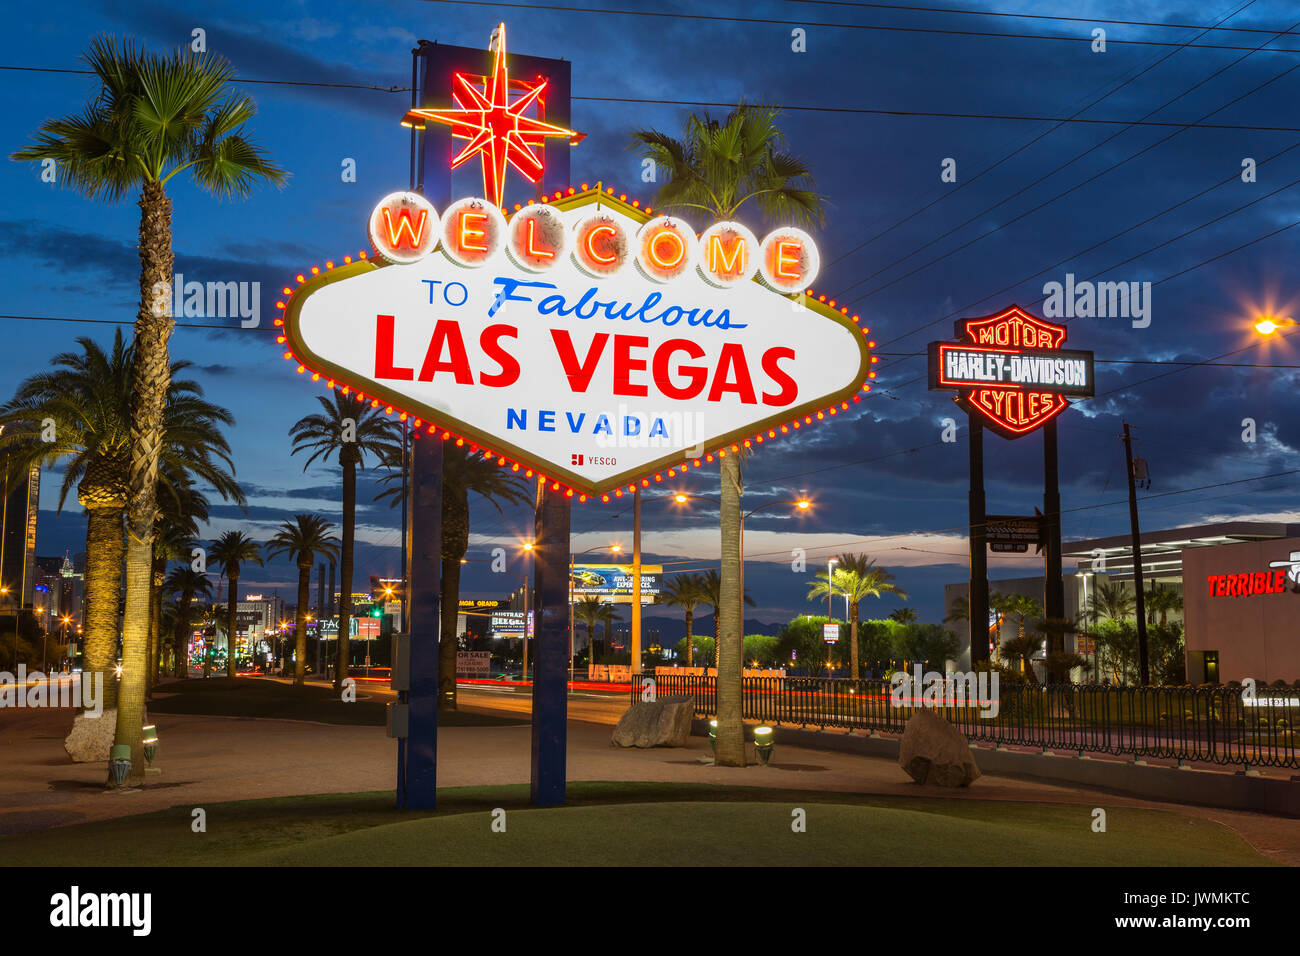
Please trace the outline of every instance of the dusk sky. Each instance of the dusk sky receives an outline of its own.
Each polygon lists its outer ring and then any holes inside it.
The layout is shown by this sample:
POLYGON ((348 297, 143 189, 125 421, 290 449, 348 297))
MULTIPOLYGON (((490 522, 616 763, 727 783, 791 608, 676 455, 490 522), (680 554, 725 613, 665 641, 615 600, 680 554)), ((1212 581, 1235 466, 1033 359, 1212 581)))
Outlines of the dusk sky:
MULTIPOLYGON (((298 272, 367 247, 365 220, 379 197, 407 186, 410 50, 419 39, 483 48, 499 20, 508 23, 511 52, 571 60, 574 127, 589 135, 572 153, 574 183, 601 180, 649 204, 655 196, 628 141, 636 127, 679 131, 694 103, 779 103, 790 149, 808 162, 827 205, 826 226, 816 231, 824 270, 814 285, 861 315, 879 346, 878 384, 848 415, 760 449, 746 464, 745 509, 806 493, 816 504, 807 515, 769 508, 746 526, 746 585, 759 604, 748 617, 775 622, 818 608, 805 600, 808 579, 833 554, 865 551, 894 572, 924 621, 942 618, 942 585, 968 577, 966 423, 948 394, 926 389, 925 343, 952 337, 953 319, 993 313, 1014 302, 1041 314, 1045 283, 1077 279, 1151 284, 1148 327, 1118 317, 1069 319, 1069 347, 1096 351, 1097 392, 1059 417, 1064 539, 1120 534, 1129 527, 1121 423, 1130 422, 1153 479, 1140 513, 1148 531, 1233 518, 1300 522, 1295 496, 1300 426, 1295 328, 1264 342, 1250 328, 1261 311, 1300 318, 1300 35, 1293 1, 966 3, 957 12, 912 12, 850 2, 618 3, 652 17, 557 5, 379 0, 369 3, 71 3, 15 5, 4 40, 4 154, 22 147, 44 119, 78 111, 95 90, 79 57, 98 32, 136 38, 155 51, 186 44, 200 27, 210 50, 229 58, 260 107, 250 133, 292 177, 285 189, 263 188, 242 202, 217 202, 178 175, 171 185, 176 270, 189 280, 261 282, 260 327, 242 330, 237 319, 182 319, 171 352, 238 422, 229 434, 248 512, 215 500, 206 538, 237 527, 262 540, 295 511, 339 517, 339 467, 289 456, 288 428, 324 394, 280 359, 272 327, 278 290, 298 272), (957 441, 942 442, 943 418, 958 420, 957 441), (792 549, 806 550, 808 570, 791 571, 792 549), (941 181, 944 160, 955 159, 956 182, 941 181), (1242 182, 1244 159, 1255 160, 1255 182, 1242 182), (1256 441, 1243 442, 1243 419, 1255 421, 1256 441), (1106 30, 1105 52, 1093 52, 1095 28, 1106 30), (355 159, 356 182, 341 177, 344 160, 355 159), (655 103, 601 102, 591 97, 648 99, 655 103)), ((42 182, 40 165, 5 161, 0 170, 6 360, 0 366, 0 396, 86 335, 108 344, 116 322, 128 333, 138 304, 135 201, 109 206, 42 182)), ((644 554, 672 570, 717 566, 717 509, 646 500, 644 554)), ((985 439, 989 512, 1027 515, 1042 504, 1042 439, 985 439)), ((359 483, 357 588, 399 569, 398 511, 372 501, 380 473, 368 471, 359 483)), ((84 551, 85 517, 73 501, 57 515, 58 475, 44 476, 37 554, 84 551)), ((574 550, 631 541, 631 501, 573 505, 574 550)), ((474 505, 470 559, 483 560, 498 543, 512 549, 530 534, 531 510, 474 505)), ((293 597, 297 573, 284 561, 244 569, 244 587, 293 597)), ((471 562, 462 597, 504 597, 518 582, 471 562)), ((991 577, 1041 575, 1041 556, 990 556, 991 577)), ((716 465, 678 484, 691 493, 718 494, 716 465)), ((883 616, 903 601, 864 602, 863 616, 883 616)), ((740 216, 760 235, 773 225, 748 208, 740 216)))

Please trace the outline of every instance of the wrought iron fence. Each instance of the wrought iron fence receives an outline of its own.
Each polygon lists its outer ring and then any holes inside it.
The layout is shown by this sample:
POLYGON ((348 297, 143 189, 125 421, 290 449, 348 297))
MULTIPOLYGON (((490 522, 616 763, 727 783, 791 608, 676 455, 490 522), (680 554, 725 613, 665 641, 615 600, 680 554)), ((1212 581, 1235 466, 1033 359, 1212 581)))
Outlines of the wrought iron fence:
MULTIPOLYGON (((784 677, 748 677, 742 679, 742 717, 775 725, 901 733, 914 710, 921 707, 939 712, 970 740, 1067 752, 1089 752, 1251 766, 1300 767, 1300 741, 1295 730, 1300 714, 1300 687, 1260 687, 1251 694, 1234 685, 1149 687, 1067 684, 1059 685, 1001 684, 992 699, 982 699, 959 681, 935 685, 930 695, 923 688, 902 692, 885 680, 784 677)), ((716 716, 716 677, 658 673, 633 679, 632 700, 641 700, 644 679, 654 680, 656 696, 691 695, 697 717, 716 716)))

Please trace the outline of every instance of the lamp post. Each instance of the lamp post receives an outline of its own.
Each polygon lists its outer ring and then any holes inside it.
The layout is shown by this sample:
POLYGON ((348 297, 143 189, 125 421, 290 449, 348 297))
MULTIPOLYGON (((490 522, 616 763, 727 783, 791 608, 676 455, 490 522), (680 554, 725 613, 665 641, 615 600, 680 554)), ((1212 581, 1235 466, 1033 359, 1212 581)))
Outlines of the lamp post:
POLYGON ((1273 334, 1282 328, 1294 327, 1299 324, 1296 319, 1289 317, 1281 317, 1265 314, 1252 325, 1256 331, 1262 335, 1268 336, 1273 334))
MULTIPOLYGON (((782 505, 792 505, 800 511, 807 511, 811 506, 811 501, 806 498, 773 501, 757 507, 741 514, 739 526, 739 563, 740 573, 739 590, 741 638, 743 644, 745 591, 744 586, 745 561, 744 554, 744 535, 746 519, 756 513, 765 509, 782 505)), ((705 500, 721 505, 720 499, 709 496, 679 492, 673 495, 673 500, 680 504, 684 503, 692 499, 705 500)), ((715 659, 720 635, 715 634, 715 659)))
MULTIPOLYGON (((568 589, 569 617, 569 680, 571 686, 574 680, 575 630, 573 580, 573 574, 575 567, 576 557, 603 550, 608 550, 612 553, 619 554, 622 550, 621 545, 614 544, 607 546, 598 546, 577 554, 571 553, 568 589)), ((634 593, 632 597, 634 604, 639 597, 639 593, 634 593)), ((634 561, 639 562, 639 549, 634 555, 634 561)), ((594 664, 594 660, 589 660, 589 677, 590 675, 590 665, 594 664)), ((634 592, 639 582, 634 579, 634 592)), ((639 563, 633 567, 639 571, 639 563)), ((634 578, 640 577, 634 570, 634 578)), ((589 656, 592 652, 593 648, 589 648, 589 656)))

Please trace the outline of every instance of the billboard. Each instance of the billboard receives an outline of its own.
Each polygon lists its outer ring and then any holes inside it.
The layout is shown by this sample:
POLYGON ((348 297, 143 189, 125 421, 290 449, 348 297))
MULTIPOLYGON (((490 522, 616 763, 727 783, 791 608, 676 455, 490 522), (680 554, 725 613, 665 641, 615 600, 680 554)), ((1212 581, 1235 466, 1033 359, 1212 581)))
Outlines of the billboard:
MULTIPOLYGON (((499 611, 492 614, 490 627, 493 637, 503 637, 518 638, 523 636, 524 612, 520 611, 499 611)), ((526 613, 528 618, 528 637, 534 636, 534 612, 530 611, 526 613)))
MULTIPOLYGON (((631 603, 633 578, 631 565, 617 564, 584 564, 573 566, 571 570, 571 589, 575 599, 590 595, 613 598, 615 603, 631 603)), ((643 603, 651 603, 660 591, 660 583, 663 570, 661 565, 641 565, 641 590, 643 603)))

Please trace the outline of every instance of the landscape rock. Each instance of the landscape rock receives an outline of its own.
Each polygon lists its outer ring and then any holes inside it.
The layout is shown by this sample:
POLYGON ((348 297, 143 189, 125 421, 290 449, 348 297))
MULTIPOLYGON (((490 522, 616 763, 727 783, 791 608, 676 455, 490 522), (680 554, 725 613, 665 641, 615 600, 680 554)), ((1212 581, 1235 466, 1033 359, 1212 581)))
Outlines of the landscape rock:
POLYGON ((915 711, 907 723, 900 744, 899 764, 917 783, 951 787, 967 787, 981 775, 966 738, 944 718, 927 709, 921 708, 915 711))
MULTIPOLYGON (((90 717, 84 714, 79 714, 75 717, 72 729, 65 741, 65 749, 74 762, 107 762, 115 735, 117 715, 116 708, 105 708, 100 717, 90 717)), ((147 713, 142 724, 149 724, 147 713)))
POLYGON ((649 748, 659 746, 682 747, 687 744, 694 712, 693 697, 686 695, 674 695, 659 698, 655 701, 634 703, 620 719, 613 732, 612 745, 623 747, 649 748))

